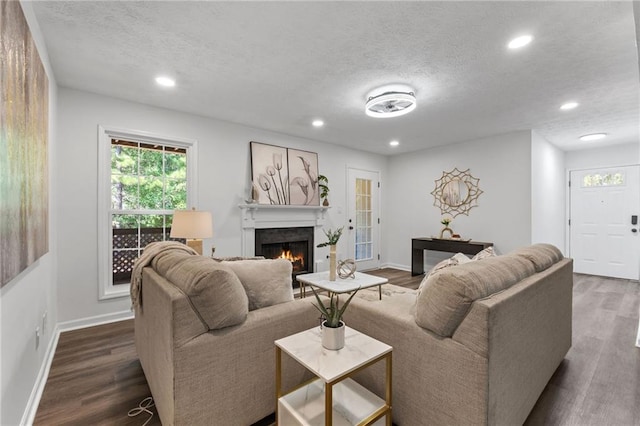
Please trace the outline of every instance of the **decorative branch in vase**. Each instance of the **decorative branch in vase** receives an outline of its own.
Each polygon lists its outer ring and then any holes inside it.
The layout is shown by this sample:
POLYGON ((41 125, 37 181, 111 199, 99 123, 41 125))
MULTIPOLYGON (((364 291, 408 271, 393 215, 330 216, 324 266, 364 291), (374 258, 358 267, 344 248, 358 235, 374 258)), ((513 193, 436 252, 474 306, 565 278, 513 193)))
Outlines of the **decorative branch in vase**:
POLYGON ((342 234, 344 226, 333 231, 331 229, 327 230, 329 231, 323 230, 328 240, 328 241, 317 245, 318 248, 329 246, 330 252, 329 281, 336 281, 336 246, 342 234))

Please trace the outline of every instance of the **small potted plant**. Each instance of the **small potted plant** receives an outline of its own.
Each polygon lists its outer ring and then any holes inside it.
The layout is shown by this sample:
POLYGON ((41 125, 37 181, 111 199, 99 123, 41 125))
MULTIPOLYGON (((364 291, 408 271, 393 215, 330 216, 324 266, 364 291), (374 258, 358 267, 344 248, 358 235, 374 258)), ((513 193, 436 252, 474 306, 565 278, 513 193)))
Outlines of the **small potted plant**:
POLYGON ((333 350, 338 350, 344 347, 345 327, 342 317, 346 309, 357 292, 359 288, 351 294, 345 303, 341 307, 339 303, 338 295, 332 292, 330 296, 329 305, 325 306, 313 287, 311 287, 318 303, 315 307, 319 310, 323 318, 322 327, 322 344, 326 349, 333 350))
POLYGON ((323 175, 319 175, 318 178, 318 185, 320 192, 320 196, 323 200, 323 206, 329 206, 329 203, 327 197, 330 190, 328 186, 328 179, 327 177, 323 175))
POLYGON ((329 230, 324 232, 328 240, 328 241, 317 245, 318 248, 329 246, 330 248, 330 252, 329 281, 336 281, 336 245, 340 238, 343 231, 343 227, 339 227, 336 231, 329 230))

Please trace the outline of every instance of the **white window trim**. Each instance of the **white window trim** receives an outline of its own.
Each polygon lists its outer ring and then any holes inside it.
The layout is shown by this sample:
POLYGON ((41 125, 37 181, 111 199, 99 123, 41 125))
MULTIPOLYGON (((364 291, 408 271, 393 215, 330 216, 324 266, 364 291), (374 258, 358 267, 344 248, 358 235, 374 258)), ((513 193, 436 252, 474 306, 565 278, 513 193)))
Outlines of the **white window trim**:
POLYGON ((112 282, 112 273, 110 269, 112 260, 112 236, 110 218, 111 192, 111 139, 118 139, 131 140, 139 142, 155 143, 185 148, 187 153, 187 206, 197 206, 197 140, 170 137, 142 131, 123 129, 98 125, 98 132, 98 266, 99 300, 128 297, 130 292, 129 285, 122 284, 114 286, 112 282))

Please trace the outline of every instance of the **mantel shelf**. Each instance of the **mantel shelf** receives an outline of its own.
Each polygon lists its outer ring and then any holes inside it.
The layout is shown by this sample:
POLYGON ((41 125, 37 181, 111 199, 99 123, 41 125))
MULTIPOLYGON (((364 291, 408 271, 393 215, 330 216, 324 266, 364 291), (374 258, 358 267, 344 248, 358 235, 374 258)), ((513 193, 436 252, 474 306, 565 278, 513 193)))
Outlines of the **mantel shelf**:
POLYGON ((304 210, 319 211, 323 212, 329 209, 331 206, 319 206, 297 205, 279 205, 259 204, 240 204, 237 206, 241 209, 253 210, 272 209, 304 210))

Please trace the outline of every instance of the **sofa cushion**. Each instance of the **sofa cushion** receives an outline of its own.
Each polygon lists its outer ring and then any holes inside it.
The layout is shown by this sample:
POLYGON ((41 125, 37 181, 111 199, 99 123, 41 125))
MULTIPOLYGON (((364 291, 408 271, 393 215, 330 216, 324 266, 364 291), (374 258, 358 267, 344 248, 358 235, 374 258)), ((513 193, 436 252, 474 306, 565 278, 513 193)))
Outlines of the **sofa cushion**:
POLYGON ((550 266, 564 258, 564 257, 558 248, 550 244, 536 244, 526 247, 520 248, 511 253, 512 254, 528 259, 534 265, 536 272, 540 272, 550 267, 550 266))
POLYGON ((464 318, 473 302, 508 288, 524 278, 535 273, 535 269, 530 261, 520 256, 510 254, 505 256, 490 257, 478 262, 471 262, 451 268, 446 269, 430 277, 417 297, 415 319, 416 323, 422 327, 426 328, 443 337, 450 337, 464 318))
POLYGON ((494 251, 493 245, 482 250, 476 254, 475 254, 471 260, 476 261, 476 260, 480 260, 496 256, 495 249, 494 251))
POLYGON ((428 280, 431 276, 449 267, 450 267, 470 262, 472 260, 462 253, 457 253, 450 258, 445 259, 435 265, 430 271, 422 280, 418 288, 418 292, 422 291, 428 280))
POLYGON ((262 260, 248 260, 226 261, 221 263, 235 272, 244 288, 249 300, 249 310, 253 310, 294 300, 292 285, 292 265, 290 261, 286 259, 266 259, 262 260))
POLYGON ((186 295, 195 311, 211 331, 217 329, 239 324, 245 321, 248 314, 248 301, 247 296, 240 281, 233 271, 220 263, 206 257, 191 255, 179 252, 169 252, 158 255, 152 262, 151 266, 186 295))

